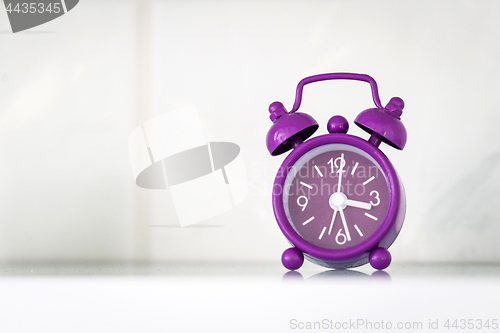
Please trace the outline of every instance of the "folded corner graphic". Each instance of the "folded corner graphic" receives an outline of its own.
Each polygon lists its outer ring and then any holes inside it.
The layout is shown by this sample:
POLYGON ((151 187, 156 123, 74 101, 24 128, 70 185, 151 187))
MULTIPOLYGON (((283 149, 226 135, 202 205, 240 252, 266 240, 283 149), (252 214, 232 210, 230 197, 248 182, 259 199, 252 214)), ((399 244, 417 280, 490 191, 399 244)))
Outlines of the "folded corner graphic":
POLYGON ((13 33, 29 29, 40 25, 55 19, 65 14, 74 8, 78 4, 79 0, 38 0, 35 2, 30 2, 26 0, 4 0, 5 6, 13 33))
POLYGON ((191 106, 162 114, 152 119, 133 130, 129 136, 129 150, 132 169, 136 183, 140 187, 148 189, 167 189, 171 193, 180 225, 185 226, 197 223, 216 216, 231 209, 238 204, 243 201, 248 191, 245 168, 239 146, 230 142, 206 142, 195 106, 191 106))

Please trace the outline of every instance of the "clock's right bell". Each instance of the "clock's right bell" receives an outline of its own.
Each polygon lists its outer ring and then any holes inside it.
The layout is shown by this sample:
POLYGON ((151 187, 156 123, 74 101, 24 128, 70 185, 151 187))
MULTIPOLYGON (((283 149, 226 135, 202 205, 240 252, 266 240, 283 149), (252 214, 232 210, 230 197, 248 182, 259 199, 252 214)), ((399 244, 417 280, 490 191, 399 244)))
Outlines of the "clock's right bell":
POLYGON ((407 140, 407 133, 405 127, 400 119, 404 105, 404 101, 398 97, 393 97, 389 102, 384 109, 378 108, 372 108, 362 111, 356 118, 354 122, 364 130, 372 135, 369 141, 377 146, 382 141, 395 148, 401 150, 404 148, 407 140))

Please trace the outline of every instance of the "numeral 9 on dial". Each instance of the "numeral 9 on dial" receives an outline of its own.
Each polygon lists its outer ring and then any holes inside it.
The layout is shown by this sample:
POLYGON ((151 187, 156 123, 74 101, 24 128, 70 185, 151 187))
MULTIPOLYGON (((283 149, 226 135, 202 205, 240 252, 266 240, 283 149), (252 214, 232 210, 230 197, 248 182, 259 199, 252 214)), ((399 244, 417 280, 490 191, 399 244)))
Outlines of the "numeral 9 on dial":
POLYGON ((305 196, 301 196, 297 198, 297 203, 301 208, 302 206, 302 211, 304 211, 308 203, 308 198, 305 196))

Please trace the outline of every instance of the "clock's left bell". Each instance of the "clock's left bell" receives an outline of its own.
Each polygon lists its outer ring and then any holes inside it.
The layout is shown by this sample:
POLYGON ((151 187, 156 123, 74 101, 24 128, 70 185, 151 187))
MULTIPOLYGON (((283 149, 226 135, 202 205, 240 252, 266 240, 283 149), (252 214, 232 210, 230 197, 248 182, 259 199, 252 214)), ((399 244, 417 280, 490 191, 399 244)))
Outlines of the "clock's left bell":
POLYGON ((267 134, 266 140, 267 148, 271 155, 276 156, 286 152, 291 149, 296 147, 312 135, 319 127, 314 118, 307 114, 298 112, 287 112, 287 111, 281 102, 274 102, 269 106, 270 118, 274 122, 267 134))

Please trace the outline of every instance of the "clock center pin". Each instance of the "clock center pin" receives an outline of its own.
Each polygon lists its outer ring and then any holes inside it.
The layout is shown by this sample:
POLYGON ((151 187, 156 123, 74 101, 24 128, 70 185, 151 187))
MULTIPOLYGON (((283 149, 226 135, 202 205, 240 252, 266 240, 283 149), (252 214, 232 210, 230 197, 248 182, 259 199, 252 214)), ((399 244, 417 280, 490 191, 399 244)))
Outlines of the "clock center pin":
POLYGON ((332 194, 329 199, 329 204, 332 209, 336 210, 343 209, 346 207, 346 203, 347 199, 346 195, 341 192, 336 192, 332 194))

